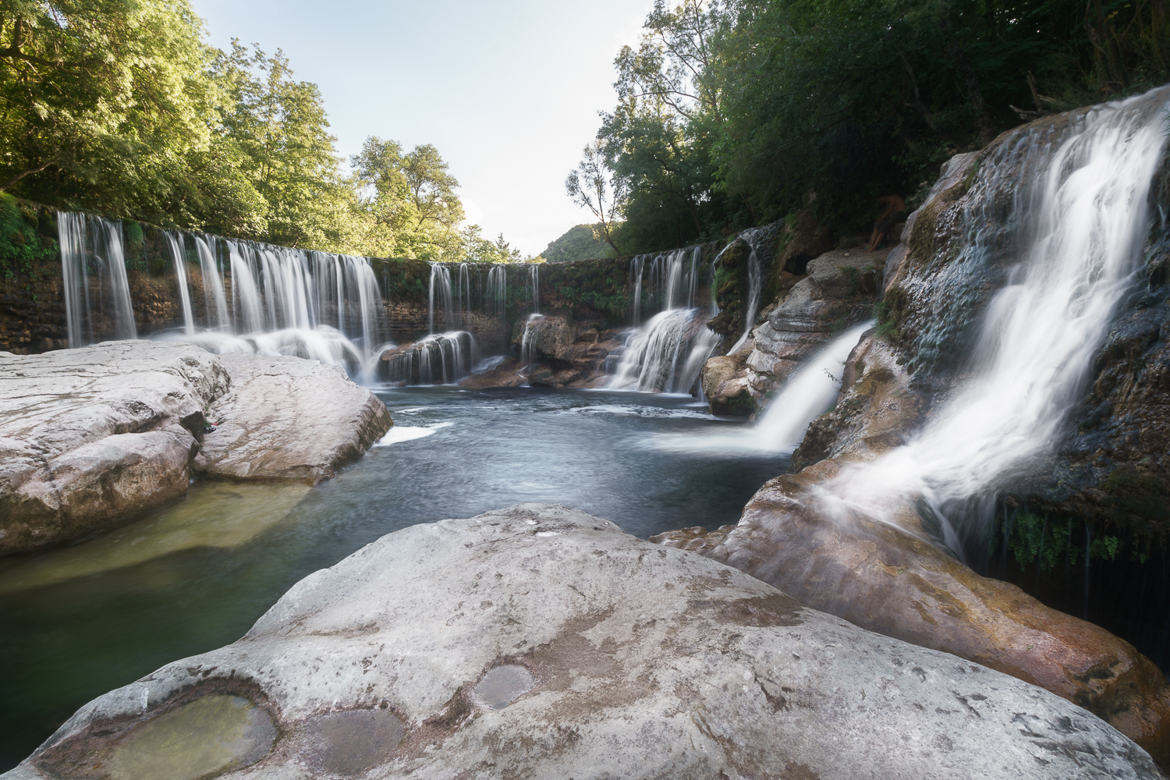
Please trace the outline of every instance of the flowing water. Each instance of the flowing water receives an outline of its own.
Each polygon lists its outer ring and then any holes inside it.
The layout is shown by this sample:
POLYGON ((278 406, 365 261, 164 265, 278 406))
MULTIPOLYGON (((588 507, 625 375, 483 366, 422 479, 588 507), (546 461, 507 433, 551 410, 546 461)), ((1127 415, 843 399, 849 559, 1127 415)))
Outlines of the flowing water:
POLYGON ((86 543, 25 559, 0 561, 0 667, 7 669, 0 691, 0 771, 24 757, 78 706, 167 662, 234 641, 295 581, 389 532, 420 522, 461 517, 525 501, 559 502, 594 513, 641 537, 682 526, 731 524, 759 485, 786 468, 784 456, 755 454, 715 461, 703 453, 651 451, 641 445, 649 437, 663 433, 688 434, 697 439, 743 425, 713 418, 689 398, 589 391, 472 391, 453 388, 403 388, 378 391, 397 423, 382 443, 336 477, 310 490, 302 486, 226 483, 196 483, 187 499, 153 516, 86 543))
MULTIPOLYGON (((1014 211, 1004 225, 989 229, 1015 229, 1021 250, 1005 285, 992 298, 983 320, 968 380, 931 418, 925 429, 910 443, 866 466, 844 472, 828 489, 850 508, 880 518, 890 497, 922 496, 943 521, 945 542, 960 551, 964 539, 984 535, 989 519, 971 507, 972 500, 995 489, 1005 479, 1021 473, 1054 448, 1069 413, 1083 391, 1094 354, 1105 337, 1116 306, 1134 282, 1149 227, 1147 195, 1164 146, 1169 90, 1163 89, 1122 103, 1099 107, 1072 121, 1061 139, 1024 135, 1012 149, 1018 166, 984 164, 979 171, 989 192, 1015 191, 1014 211)), ((977 234, 985 225, 972 225, 956 232, 977 234)))
POLYGON ((627 332, 622 350, 611 362, 614 367, 608 388, 650 392, 691 393, 695 391, 702 366, 718 345, 718 336, 705 326, 711 313, 695 307, 702 247, 696 246, 656 255, 640 255, 632 258, 630 267, 631 307, 632 328, 627 332), (644 322, 644 308, 656 313, 644 322))

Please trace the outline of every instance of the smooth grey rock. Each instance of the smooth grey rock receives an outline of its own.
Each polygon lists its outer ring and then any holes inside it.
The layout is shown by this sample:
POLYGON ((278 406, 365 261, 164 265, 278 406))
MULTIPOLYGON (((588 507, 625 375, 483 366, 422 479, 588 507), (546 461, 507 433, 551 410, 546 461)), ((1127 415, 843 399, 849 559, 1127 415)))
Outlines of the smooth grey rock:
POLYGON ((384 404, 367 390, 351 382, 339 367, 288 356, 224 355, 219 358, 232 377, 232 390, 212 404, 211 414, 217 430, 206 434, 194 464, 197 471, 206 475, 243 479, 291 479, 314 483, 332 476, 339 466, 360 456, 393 425, 384 404))
POLYGON ((141 512, 183 495, 190 481, 192 459, 203 436, 205 473, 241 478, 279 478, 315 482, 332 475, 338 465, 363 453, 392 424, 383 404, 367 390, 350 382, 338 369, 300 358, 245 355, 217 356, 198 346, 147 341, 119 341, 31 356, 0 354, 0 555, 35 550, 113 527, 141 512), (204 412, 229 418, 220 430, 204 435, 204 412))
POLYGON ((199 347, 139 341, 120 341, 32 356, 0 355, 0 554, 35 549, 90 533, 129 515, 185 493, 189 478, 188 465, 196 441, 189 429, 202 420, 201 411, 229 385, 229 377, 217 358, 199 347))
MULTIPOLYGON (((114 759, 133 766, 136 754, 123 748, 169 713, 211 697, 235 703, 224 715, 205 718, 185 744, 226 746, 207 759, 207 772, 231 764, 230 776, 305 778, 327 774, 435 778, 462 776, 610 777, 1157 777, 1148 755, 1097 717, 1044 690, 948 654, 909 645, 806 608, 763 582, 701 556, 636 540, 606 521, 557 506, 524 505, 467 519, 414 526, 381 539, 295 585, 236 644, 176 662, 86 705, 15 771, 13 779, 102 772, 114 759), (274 721, 278 737, 270 752, 256 758, 265 734, 261 709, 274 721)), ((193 775, 204 750, 187 749, 173 759, 193 775)))

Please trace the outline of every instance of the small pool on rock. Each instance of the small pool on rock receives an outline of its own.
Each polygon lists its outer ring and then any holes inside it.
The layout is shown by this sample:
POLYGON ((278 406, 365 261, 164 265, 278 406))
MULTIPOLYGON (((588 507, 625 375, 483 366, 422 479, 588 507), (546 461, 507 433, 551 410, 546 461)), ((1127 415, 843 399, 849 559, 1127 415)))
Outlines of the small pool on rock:
POLYGON ((736 521, 744 504, 763 482, 787 469, 785 455, 715 454, 700 447, 705 437, 738 431, 745 423, 715 419, 690 398, 592 391, 471 391, 448 387, 379 390, 399 429, 336 477, 312 489, 200 483, 183 502, 119 530, 119 546, 135 553, 111 556, 111 543, 102 539, 26 559, 0 561, 0 665, 8 671, 0 693, 0 772, 23 759, 81 704, 169 662, 234 641, 292 584, 314 570, 329 566, 382 535, 421 522, 472 515, 521 502, 558 502, 611 520, 637 537, 700 524, 711 528, 736 521), (647 446, 660 435, 695 439, 696 448, 647 446), (215 531, 191 534, 194 524, 206 524, 215 531))

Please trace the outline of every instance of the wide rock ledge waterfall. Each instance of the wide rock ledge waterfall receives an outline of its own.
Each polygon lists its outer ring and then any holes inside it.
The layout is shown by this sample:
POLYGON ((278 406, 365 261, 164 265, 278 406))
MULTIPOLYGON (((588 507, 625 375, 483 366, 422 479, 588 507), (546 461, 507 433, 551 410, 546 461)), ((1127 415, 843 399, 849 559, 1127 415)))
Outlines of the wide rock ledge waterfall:
MULTIPOLYGON (((232 352, 278 356, 234 382, 262 387, 273 403, 228 401, 229 381, 184 420, 193 443, 179 453, 214 477, 249 473, 261 456, 237 456, 227 436, 281 413, 279 368, 292 362, 351 387, 340 367, 396 426, 335 478, 314 487, 204 481, 102 537, 0 564, 0 665, 29 671, 0 691, 1 765, 15 765, 86 701, 99 695, 18 772, 65 771, 89 749, 106 768, 130 759, 87 724, 115 717, 131 745, 168 718, 198 717, 198 703, 239 709, 262 726, 256 743, 223 764, 281 770, 312 742, 311 723, 361 718, 393 733, 391 752, 423 731, 465 752, 502 734, 530 741, 552 718, 536 707, 543 686, 572 698, 565 658, 596 655, 595 709, 618 722, 630 701, 676 707, 643 680, 664 678, 682 698, 711 698, 690 690, 722 653, 750 682, 710 705, 726 713, 759 706, 782 732, 792 710, 818 709, 840 679, 882 702, 874 712, 837 711, 852 724, 895 712, 905 733, 951 722, 957 754, 1010 771, 1071 766, 1140 777, 1157 771, 1137 743, 1165 765, 1170 759, 1170 693, 1164 673, 1122 640, 964 566, 988 546, 1000 495, 1054 470, 1118 314, 1139 291, 1151 230, 1168 230, 1156 186, 1165 173, 1170 86, 1125 101, 1077 111, 1005 134, 984 151, 954 158, 881 270, 882 255, 846 244, 785 270, 774 261, 786 233, 779 224, 748 230, 722 241, 636 256, 556 265, 444 263, 358 257, 154 228, 69 212, 56 213, 64 332, 71 348, 117 339, 92 353, 133 353, 138 337, 201 346, 173 346, 176 376, 203 360, 233 366, 232 352), (389 638, 387 626, 360 624, 345 600, 347 573, 385 562, 372 581, 402 588, 432 552, 459 582, 494 570, 493 594, 442 607, 476 653, 458 679, 434 679, 443 697, 418 696, 383 656, 368 658, 352 637, 389 638), (310 676, 312 695, 293 693, 290 662, 337 635, 343 655, 387 682, 387 699, 370 703, 346 674, 310 676), (671 627, 669 671, 652 658, 628 585, 614 563, 633 568, 628 581, 654 587, 654 614, 671 627), (754 421, 712 415, 702 393, 709 365, 727 369, 721 383, 753 394, 754 421), (326 587, 327 633, 299 637, 298 596, 326 587), (502 607, 514 583, 526 596, 512 605, 542 619, 519 634, 502 607), (640 671, 637 684, 605 664, 607 646, 640 671), (883 638, 804 608, 766 583, 875 632, 883 638), (562 626, 548 616, 543 587, 575 622, 562 626), (802 631, 817 662, 788 659, 802 631), (629 631, 595 615, 594 600, 629 621, 629 631), (233 643, 254 624, 244 643, 264 639, 254 658, 233 643), (924 720, 906 694, 941 708, 924 720), (215 405, 248 420, 213 419, 215 405), (482 551, 450 540, 491 541, 482 551), (497 674, 505 693, 487 695, 497 674), (664 547, 700 551, 720 563, 664 547), (734 269, 722 259, 737 244, 734 269)), ((445 652, 395 618, 394 664, 423 675, 416 648, 445 652)), ((656 718, 666 744, 682 735, 721 757, 720 736, 670 717, 656 718)), ((923 772, 939 760, 923 742, 888 760, 923 772)), ((364 755, 365 767, 407 767, 407 758, 364 755)), ((878 753, 890 753, 887 727, 866 735, 878 753)), ((457 769, 435 752, 409 766, 457 769)), ((592 735, 572 749, 602 759, 592 735)), ((403 601, 429 609, 411 584, 403 601)), ((330 772, 340 758, 313 755, 330 772)))

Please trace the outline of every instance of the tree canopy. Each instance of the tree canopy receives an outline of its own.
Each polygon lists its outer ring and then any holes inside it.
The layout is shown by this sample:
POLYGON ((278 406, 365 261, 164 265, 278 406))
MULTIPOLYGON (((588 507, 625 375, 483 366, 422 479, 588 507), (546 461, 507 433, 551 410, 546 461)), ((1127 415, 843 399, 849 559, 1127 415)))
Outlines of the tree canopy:
POLYGON ((353 161, 353 174, 344 172, 317 85, 295 79, 290 63, 279 49, 272 55, 234 40, 227 52, 204 43, 203 24, 184 0, 0 0, 0 191, 61 208, 86 210, 292 246, 365 254, 461 261, 470 252, 515 260, 519 254, 504 241, 469 241, 456 181, 435 146, 423 145, 404 153, 396 142, 370 137, 353 161))
POLYGON ((683 0, 673 6, 657 0, 636 47, 626 46, 615 59, 616 107, 603 115, 594 146, 602 151, 605 168, 594 175, 623 195, 610 208, 625 218, 612 236, 625 252, 649 251, 705 238, 791 214, 813 202, 819 218, 846 230, 862 228, 874 216, 872 206, 877 195, 896 193, 909 197, 936 176, 938 164, 954 152, 980 146, 1004 129, 1036 116, 1137 91, 1170 80, 1170 8, 1166 0, 683 0))

